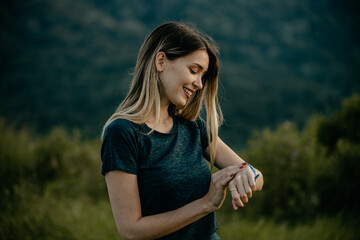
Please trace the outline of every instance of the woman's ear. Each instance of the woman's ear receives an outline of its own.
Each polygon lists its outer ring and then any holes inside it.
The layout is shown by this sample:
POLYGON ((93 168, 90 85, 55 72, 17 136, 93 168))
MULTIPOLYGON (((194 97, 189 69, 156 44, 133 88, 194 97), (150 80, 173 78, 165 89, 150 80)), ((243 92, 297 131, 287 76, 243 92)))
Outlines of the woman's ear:
POLYGON ((155 60, 155 64, 158 72, 162 72, 163 71, 165 66, 166 56, 164 52, 161 52, 157 53, 155 60))

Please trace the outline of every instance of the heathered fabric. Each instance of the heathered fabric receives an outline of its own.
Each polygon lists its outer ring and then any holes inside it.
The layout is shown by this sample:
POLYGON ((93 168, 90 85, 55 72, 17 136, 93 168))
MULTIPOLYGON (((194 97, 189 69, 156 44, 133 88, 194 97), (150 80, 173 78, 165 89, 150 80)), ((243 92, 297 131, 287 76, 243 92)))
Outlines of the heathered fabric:
MULTIPOLYGON (((124 119, 118 119, 111 123, 106 129, 101 151, 103 175, 112 170, 118 170, 137 175, 138 185, 141 203, 142 216, 153 215, 174 210, 202 197, 208 192, 211 178, 211 174, 208 166, 203 158, 203 153, 208 145, 205 121, 199 118, 195 121, 186 120, 176 116, 169 112, 173 119, 173 127, 170 133, 166 134, 155 131, 149 135, 145 134, 152 130, 145 124, 137 124, 124 119)), ((210 213, 197 221, 161 239, 221 239, 216 235, 217 225, 215 213, 210 213)))

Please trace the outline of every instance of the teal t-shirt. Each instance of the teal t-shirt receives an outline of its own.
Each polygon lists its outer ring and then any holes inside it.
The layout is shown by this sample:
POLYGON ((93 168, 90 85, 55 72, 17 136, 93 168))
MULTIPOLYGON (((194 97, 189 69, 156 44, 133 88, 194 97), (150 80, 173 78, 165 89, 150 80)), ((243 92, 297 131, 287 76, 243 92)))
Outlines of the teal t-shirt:
MULTIPOLYGON (((208 192, 211 179, 211 172, 203 156, 204 151, 208 145, 205 121, 199 118, 195 121, 186 120, 177 116, 170 112, 173 119, 173 129, 167 134, 155 131, 149 135, 145 134, 152 130, 145 124, 137 124, 124 119, 118 119, 114 121, 106 128, 101 151, 103 175, 112 170, 118 170, 137 175, 138 185, 141 204, 142 216, 153 215, 174 210, 202 197, 208 192)), ((193 223, 160 239, 221 239, 216 235, 217 225, 214 211, 193 223)))

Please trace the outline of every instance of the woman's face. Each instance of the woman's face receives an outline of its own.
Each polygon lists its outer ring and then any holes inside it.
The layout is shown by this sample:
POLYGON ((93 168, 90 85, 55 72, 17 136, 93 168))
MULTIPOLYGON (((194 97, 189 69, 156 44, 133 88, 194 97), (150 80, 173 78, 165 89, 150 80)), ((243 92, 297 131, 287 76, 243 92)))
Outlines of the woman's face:
POLYGON ((158 64, 157 67, 160 72, 160 78, 163 84, 164 88, 164 96, 162 96, 162 104, 168 104, 172 103, 176 106, 184 106, 188 100, 195 91, 202 89, 202 78, 208 69, 209 61, 208 53, 204 50, 196 50, 190 54, 176 59, 172 60, 167 59, 165 55, 164 56, 162 64, 159 69, 158 64))

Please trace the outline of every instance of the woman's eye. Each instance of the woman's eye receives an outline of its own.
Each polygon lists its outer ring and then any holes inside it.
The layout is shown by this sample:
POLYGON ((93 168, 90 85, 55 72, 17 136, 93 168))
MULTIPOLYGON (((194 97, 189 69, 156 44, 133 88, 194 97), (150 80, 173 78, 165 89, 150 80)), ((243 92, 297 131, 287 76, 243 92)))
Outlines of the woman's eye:
POLYGON ((190 72, 193 74, 196 74, 196 71, 190 68, 190 72))

